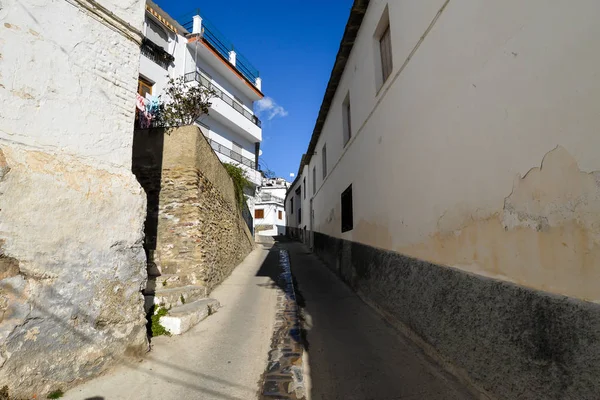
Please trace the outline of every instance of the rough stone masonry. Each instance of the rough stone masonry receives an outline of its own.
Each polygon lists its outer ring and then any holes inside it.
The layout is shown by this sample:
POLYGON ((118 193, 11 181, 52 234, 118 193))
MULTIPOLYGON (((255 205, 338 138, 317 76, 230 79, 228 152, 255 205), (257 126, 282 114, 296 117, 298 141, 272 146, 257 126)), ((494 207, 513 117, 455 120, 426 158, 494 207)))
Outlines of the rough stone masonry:
POLYGON ((162 274, 178 274, 180 284, 203 286, 207 293, 224 280, 254 247, 254 241, 238 207, 232 180, 197 126, 185 126, 167 131, 161 129, 139 130, 135 132, 133 155, 133 170, 148 195, 148 214, 145 227, 147 248, 162 274))
POLYGON ((100 373, 115 360, 125 355, 143 352, 147 347, 141 289, 145 283, 145 257, 142 246, 144 217, 146 208, 144 192, 130 171, 133 135, 134 101, 138 70, 140 32, 144 11, 144 0, 104 0, 101 5, 91 0, 58 1, 24 0, 0 0, 0 387, 7 385, 11 397, 44 397, 48 391, 62 389, 100 373))

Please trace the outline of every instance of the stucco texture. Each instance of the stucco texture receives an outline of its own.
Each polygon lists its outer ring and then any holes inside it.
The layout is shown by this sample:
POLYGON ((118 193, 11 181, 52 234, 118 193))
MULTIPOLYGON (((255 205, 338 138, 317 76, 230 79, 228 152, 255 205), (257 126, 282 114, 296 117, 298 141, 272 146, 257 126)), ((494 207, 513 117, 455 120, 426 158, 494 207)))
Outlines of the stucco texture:
POLYGON ((143 224, 146 207, 144 192, 130 170, 139 51, 137 31, 143 20, 144 1, 100 1, 107 9, 91 6, 86 2, 23 0, 0 0, 0 387, 7 386, 11 398, 43 398, 50 391, 62 389, 99 374, 126 355, 140 355, 148 349, 142 291, 146 280, 143 240, 143 224))
POLYGON ((135 134, 133 171, 148 194, 148 213, 146 225, 146 247, 162 274, 179 274, 181 282, 205 287, 209 291, 226 278, 237 264, 252 250, 254 242, 237 204, 232 180, 196 125, 167 130, 162 129, 138 130, 135 134))

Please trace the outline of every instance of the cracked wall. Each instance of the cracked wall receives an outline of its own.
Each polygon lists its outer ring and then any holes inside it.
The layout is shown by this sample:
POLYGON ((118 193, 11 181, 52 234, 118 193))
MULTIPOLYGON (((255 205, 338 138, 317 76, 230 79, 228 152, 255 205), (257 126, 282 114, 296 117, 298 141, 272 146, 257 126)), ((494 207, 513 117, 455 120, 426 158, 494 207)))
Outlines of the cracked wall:
POLYGON ((587 173, 580 170, 575 159, 563 148, 558 146, 544 157, 541 167, 532 168, 523 178, 516 179, 513 190, 505 199, 503 209, 486 216, 462 211, 444 213, 438 222, 440 230, 422 243, 398 248, 399 252, 430 261, 548 291, 594 301, 600 300, 597 283, 600 279, 600 172, 587 173))
POLYGON ((146 280, 144 251, 142 247, 145 195, 130 171, 135 97, 140 47, 135 39, 143 20, 145 2, 138 0, 105 0, 93 13, 86 9, 87 2, 51 2, 35 0, 1 0, 0 5, 0 203, 0 387, 7 385, 11 396, 18 398, 44 397, 49 391, 68 388, 76 383, 97 375, 127 355, 142 354, 147 348, 142 290, 146 280))

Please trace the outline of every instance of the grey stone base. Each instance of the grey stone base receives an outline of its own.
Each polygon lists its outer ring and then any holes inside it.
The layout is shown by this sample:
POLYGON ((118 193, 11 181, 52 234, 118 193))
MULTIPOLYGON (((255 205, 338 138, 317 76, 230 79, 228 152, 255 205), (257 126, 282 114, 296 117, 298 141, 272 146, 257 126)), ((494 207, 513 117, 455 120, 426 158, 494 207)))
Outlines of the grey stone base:
MULTIPOLYGON (((392 252, 335 238, 314 232, 314 250, 326 264, 349 285, 394 322, 407 328, 446 366, 452 365, 451 371, 491 397, 501 399, 600 399, 600 305, 562 296, 555 295, 433 264, 392 252)), ((298 238, 300 232, 291 229, 287 233, 298 238)))

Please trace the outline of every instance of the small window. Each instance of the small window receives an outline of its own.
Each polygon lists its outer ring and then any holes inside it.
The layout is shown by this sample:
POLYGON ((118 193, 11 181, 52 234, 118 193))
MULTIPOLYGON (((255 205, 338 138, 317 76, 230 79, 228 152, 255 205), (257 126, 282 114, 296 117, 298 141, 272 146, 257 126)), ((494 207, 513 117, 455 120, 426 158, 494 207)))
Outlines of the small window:
POLYGON ((290 201, 290 214, 293 214, 294 206, 293 198, 291 198, 290 201))
POLYGON ((281 220, 283 219, 283 214, 281 210, 279 210, 278 213, 278 219, 281 220))
POLYGON ((327 158, 326 145, 323 145, 322 152, 322 171, 323 171, 322 175, 323 179, 325 179, 327 175, 327 158))
POLYGON ((152 88, 153 84, 149 81, 145 79, 140 76, 138 80, 138 92, 142 97, 146 97, 146 94, 152 95, 152 88))
POLYGON ((303 196, 305 200, 306 198, 306 178, 303 178, 303 196))
POLYGON ((353 209, 352 188, 351 184, 341 195, 342 220, 341 231, 345 232, 353 229, 353 209))
POLYGON ((264 217, 264 209, 255 209, 255 214, 254 212, 255 219, 263 219, 264 217))
POLYGON ((345 98, 342 105, 343 109, 342 111, 343 117, 343 145, 345 146, 351 138, 351 115, 350 98, 348 93, 345 98))
POLYGON ((317 166, 313 167, 312 182, 312 190, 313 196, 316 192, 316 167, 317 166))
POLYGON ((298 224, 301 224, 301 208, 299 208, 298 211, 298 224))
POLYGON ((166 31, 161 25, 150 18, 147 18, 146 21, 147 25, 146 36, 152 42, 161 47, 166 51, 168 51, 168 47, 169 37, 166 31))
POLYGON ((391 42, 390 29, 389 24, 379 41, 380 47, 380 51, 382 70, 382 82, 385 82, 391 73, 393 68, 392 55, 391 42))
POLYGON ((374 47, 376 79, 376 86, 378 92, 393 71, 393 60, 389 12, 387 5, 374 32, 374 47))

